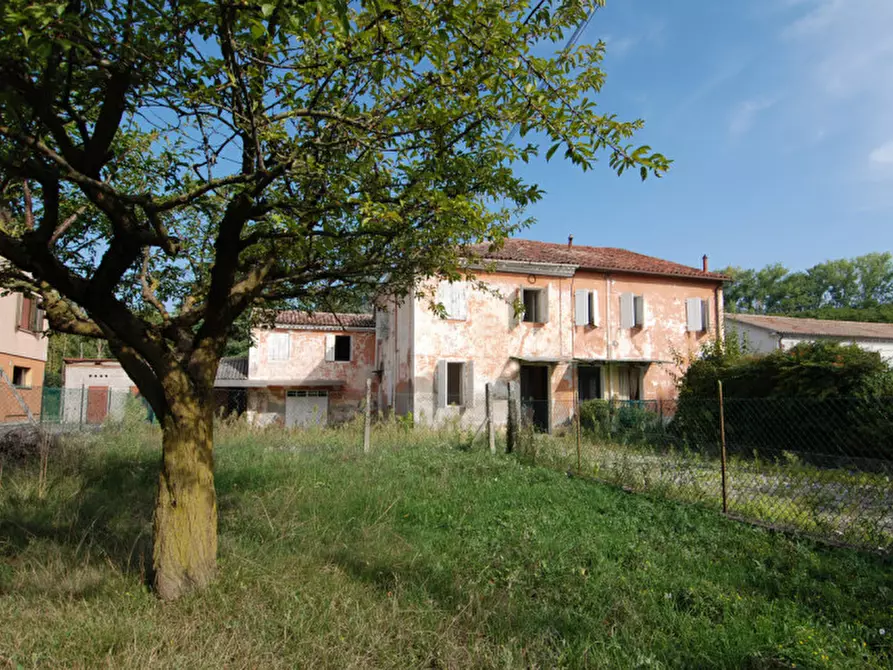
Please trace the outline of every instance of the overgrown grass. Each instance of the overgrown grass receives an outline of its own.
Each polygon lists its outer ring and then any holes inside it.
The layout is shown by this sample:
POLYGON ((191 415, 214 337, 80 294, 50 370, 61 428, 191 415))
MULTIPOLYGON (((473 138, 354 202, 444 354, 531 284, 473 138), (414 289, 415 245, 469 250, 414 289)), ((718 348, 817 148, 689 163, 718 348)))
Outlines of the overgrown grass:
POLYGON ((108 431, 70 447, 50 462, 45 497, 38 497, 37 469, 4 473, 0 493, 0 664, 16 667, 329 667, 333 668, 600 667, 854 667, 889 667, 893 661, 893 566, 883 558, 846 549, 830 549, 724 519, 709 510, 639 496, 506 457, 456 449, 443 437, 393 426, 378 432, 374 453, 362 455, 358 430, 258 433, 230 426, 218 434, 217 473, 220 507, 220 578, 208 591, 171 604, 160 604, 141 584, 141 572, 149 560, 150 520, 158 458, 158 435, 146 430, 108 431))
MULTIPOLYGON (((815 536, 828 541, 881 550, 893 550, 893 485, 889 474, 867 472, 842 468, 820 467, 801 462, 794 453, 768 451, 761 457, 733 455, 728 458, 727 483, 729 513, 735 516, 815 536)), ((581 474, 635 491, 648 491, 672 499, 698 503, 714 509, 722 509, 721 467, 719 457, 696 450, 641 444, 622 444, 587 435, 581 441, 579 457, 581 474)), ((561 470, 577 470, 578 454, 575 437, 571 435, 525 435, 518 454, 527 461, 561 470)))

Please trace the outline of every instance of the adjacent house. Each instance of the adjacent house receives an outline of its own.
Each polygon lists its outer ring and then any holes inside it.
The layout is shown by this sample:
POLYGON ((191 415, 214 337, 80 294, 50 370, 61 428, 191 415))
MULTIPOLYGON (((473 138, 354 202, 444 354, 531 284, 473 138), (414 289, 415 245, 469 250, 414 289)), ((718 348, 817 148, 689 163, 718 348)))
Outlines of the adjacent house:
POLYGON ((28 421, 28 416, 23 403, 35 418, 39 417, 41 409, 41 393, 47 356, 48 341, 43 333, 45 329, 45 318, 37 298, 21 293, 11 293, 0 297, 0 369, 3 373, 0 379, 0 423, 28 421))
POLYGON ((800 343, 822 340, 838 342, 844 344, 855 344, 866 350, 879 352, 882 358, 888 361, 893 361, 893 324, 814 319, 790 317, 729 313, 725 317, 726 337, 737 337, 752 353, 769 353, 776 350, 786 350, 800 343))
POLYGON ((485 386, 489 381, 497 389, 496 412, 504 417, 504 382, 519 381, 522 404, 537 427, 545 431, 570 419, 575 401, 593 398, 643 400, 675 397, 679 360, 699 349, 708 340, 722 337, 723 275, 709 272, 705 256, 699 269, 615 248, 573 246, 571 238, 567 245, 510 239, 499 251, 478 250, 486 261, 476 273, 484 289, 471 282, 441 282, 426 288, 448 312, 443 320, 429 309, 430 298, 419 292, 402 301, 390 300, 377 315, 378 406, 425 421, 458 420, 473 424, 480 416, 485 386))
POLYGON ((137 388, 116 359, 105 359, 64 358, 63 363, 63 389, 59 401, 61 418, 66 423, 101 424, 108 417, 119 418, 123 416, 126 400, 129 395, 138 393, 137 388))
POLYGON ((253 342, 247 358, 224 359, 219 367, 215 387, 218 391, 218 405, 231 408, 235 398, 244 398, 244 405, 249 421, 262 425, 277 423, 289 427, 303 425, 340 423, 353 417, 364 402, 366 380, 372 378, 376 360, 375 322, 372 314, 309 313, 297 311, 284 311, 277 313, 272 327, 256 328, 252 334, 253 342))

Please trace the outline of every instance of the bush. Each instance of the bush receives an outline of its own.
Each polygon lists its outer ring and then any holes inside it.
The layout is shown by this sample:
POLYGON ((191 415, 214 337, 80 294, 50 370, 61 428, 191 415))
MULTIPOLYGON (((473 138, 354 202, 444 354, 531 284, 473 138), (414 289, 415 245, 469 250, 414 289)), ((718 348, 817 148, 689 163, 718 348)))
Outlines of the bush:
POLYGON ((711 445, 719 443, 719 404, 717 398, 717 380, 724 383, 726 437, 729 448, 747 454, 757 450, 772 453, 787 450, 814 455, 809 459, 819 465, 838 466, 841 456, 893 460, 893 415, 889 398, 893 397, 893 371, 876 352, 866 351, 854 345, 843 345, 833 342, 801 343, 787 351, 777 351, 762 357, 749 356, 737 351, 723 351, 717 347, 710 347, 690 366, 680 382, 678 407, 672 426, 674 434, 690 443, 711 445))
POLYGON ((601 399, 589 399, 581 402, 579 406, 580 422, 582 429, 593 434, 604 437, 610 433, 611 421, 611 407, 609 401, 601 399))

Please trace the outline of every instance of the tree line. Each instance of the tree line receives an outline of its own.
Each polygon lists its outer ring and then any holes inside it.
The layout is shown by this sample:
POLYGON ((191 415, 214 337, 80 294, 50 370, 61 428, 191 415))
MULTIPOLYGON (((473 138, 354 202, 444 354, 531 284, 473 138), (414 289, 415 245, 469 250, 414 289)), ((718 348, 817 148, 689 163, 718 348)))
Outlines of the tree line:
POLYGON ((725 308, 731 312, 785 315, 826 319, 893 322, 893 255, 889 252, 875 252, 849 259, 832 260, 817 264, 803 271, 792 271, 780 263, 772 264, 758 270, 731 266, 721 270, 732 279, 725 289, 725 308))

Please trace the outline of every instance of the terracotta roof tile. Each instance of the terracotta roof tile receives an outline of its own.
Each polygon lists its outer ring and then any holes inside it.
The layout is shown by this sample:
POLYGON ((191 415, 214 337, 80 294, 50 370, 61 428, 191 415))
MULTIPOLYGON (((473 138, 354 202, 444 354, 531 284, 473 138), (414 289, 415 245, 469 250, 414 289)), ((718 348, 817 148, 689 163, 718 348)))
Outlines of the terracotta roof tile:
POLYGON ((276 325, 315 326, 330 328, 375 328, 374 314, 356 314, 323 312, 311 313, 298 310, 278 311, 275 321, 276 325))
POLYGON ((587 270, 610 271, 665 275, 709 279, 722 281, 728 279, 725 275, 713 272, 705 272, 701 269, 617 248, 561 244, 519 239, 508 239, 500 249, 491 252, 486 245, 475 245, 472 249, 477 253, 488 259, 549 263, 571 265, 587 270))
POLYGON ((725 318, 734 321, 770 330, 777 333, 784 334, 849 338, 893 339, 893 324, 882 323, 860 322, 776 316, 730 313, 726 313, 725 318))

